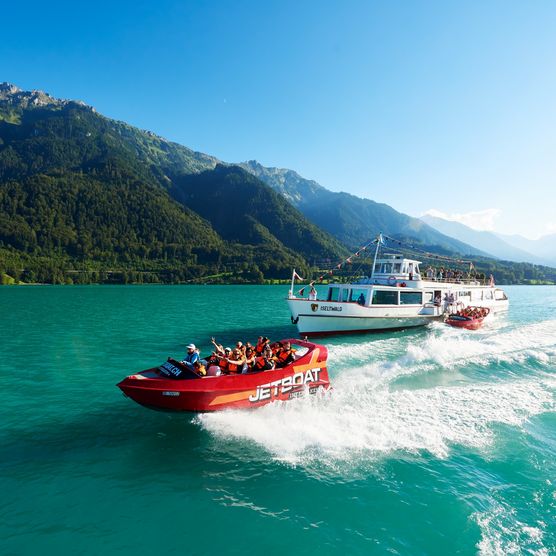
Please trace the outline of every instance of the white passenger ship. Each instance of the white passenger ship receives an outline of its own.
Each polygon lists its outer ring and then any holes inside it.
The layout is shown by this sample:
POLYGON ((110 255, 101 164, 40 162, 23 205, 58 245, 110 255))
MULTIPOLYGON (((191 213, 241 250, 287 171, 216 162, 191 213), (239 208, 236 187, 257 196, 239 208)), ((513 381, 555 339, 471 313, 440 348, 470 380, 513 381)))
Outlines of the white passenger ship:
POLYGON ((410 259, 398 254, 385 255, 378 259, 378 240, 371 276, 350 284, 330 283, 324 299, 296 297, 293 292, 293 282, 287 300, 291 313, 291 318, 302 336, 328 335, 398 329, 425 325, 435 320, 442 320, 446 314, 466 306, 488 307, 491 313, 507 310, 509 305, 508 298, 502 289, 495 287, 493 280, 487 285, 471 279, 448 279, 435 276, 424 276, 421 270, 421 261, 410 259))

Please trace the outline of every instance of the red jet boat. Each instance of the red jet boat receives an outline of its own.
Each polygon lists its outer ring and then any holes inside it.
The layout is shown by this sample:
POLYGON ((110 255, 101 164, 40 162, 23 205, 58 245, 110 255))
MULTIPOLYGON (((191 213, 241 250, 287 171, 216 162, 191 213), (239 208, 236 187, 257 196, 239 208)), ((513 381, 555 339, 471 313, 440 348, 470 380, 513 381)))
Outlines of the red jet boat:
POLYGON ((489 313, 491 309, 483 307, 473 307, 469 306, 454 314, 452 314, 447 317, 445 322, 451 326, 465 329, 476 330, 482 326, 484 320, 489 313))
POLYGON ((299 351, 295 361, 285 367, 271 370, 236 375, 200 376, 178 361, 171 359, 161 365, 127 377, 117 385, 125 395, 141 405, 154 409, 172 411, 206 412, 234 408, 247 408, 258 407, 277 400, 288 400, 302 396, 305 392, 314 393, 321 389, 328 390, 330 386, 327 368, 327 348, 307 341, 291 339, 281 341, 289 343, 299 351))

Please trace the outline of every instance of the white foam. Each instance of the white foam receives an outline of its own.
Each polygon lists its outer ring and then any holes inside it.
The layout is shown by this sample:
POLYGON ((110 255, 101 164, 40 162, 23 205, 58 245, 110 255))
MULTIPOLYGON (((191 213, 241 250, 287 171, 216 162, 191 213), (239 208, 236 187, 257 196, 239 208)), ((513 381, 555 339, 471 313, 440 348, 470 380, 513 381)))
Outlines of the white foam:
POLYGON ((400 451, 413 452, 425 450, 440 458, 447 457, 451 445, 455 444, 483 448, 491 443, 493 437, 492 424, 497 423, 519 426, 532 415, 555 410, 554 396, 550 390, 556 385, 523 380, 504 384, 498 383, 396 391, 375 387, 370 374, 356 377, 341 376, 332 394, 324 399, 310 397, 289 402, 271 404, 252 412, 232 411, 202 415, 199 419, 203 427, 220 437, 245 439, 258 444, 270 452, 275 458, 293 463, 317 459, 324 464, 377 458, 400 451))
POLYGON ((383 340, 373 343, 372 341, 357 345, 332 346, 329 350, 330 367, 346 365, 351 366, 356 362, 362 364, 384 360, 397 362, 401 368, 422 365, 426 368, 431 365, 447 368, 454 368, 470 362, 487 365, 494 361, 521 362, 528 357, 547 365, 556 355, 556 319, 507 331, 494 330, 482 331, 464 331, 439 324, 431 328, 426 336, 383 340), (403 355, 395 357, 400 349, 404 351, 403 355))
POLYGON ((534 525, 528 525, 522 522, 517 518, 515 509, 505 504, 495 501, 491 510, 484 512, 477 512, 473 516, 481 531, 481 539, 477 545, 480 554, 487 556, 495 556, 518 555, 526 553, 541 556, 548 556, 549 552, 544 543, 546 524, 540 520, 534 525))

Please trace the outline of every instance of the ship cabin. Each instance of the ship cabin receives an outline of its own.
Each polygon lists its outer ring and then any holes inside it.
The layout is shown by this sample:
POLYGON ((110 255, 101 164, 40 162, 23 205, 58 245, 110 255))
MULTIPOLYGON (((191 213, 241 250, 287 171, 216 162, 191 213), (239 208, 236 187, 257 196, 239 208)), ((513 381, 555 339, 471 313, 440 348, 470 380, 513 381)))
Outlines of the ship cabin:
POLYGON ((408 287, 417 287, 416 282, 421 281, 421 276, 420 267, 421 261, 406 258, 402 255, 396 254, 385 254, 374 262, 374 267, 370 278, 364 278, 360 283, 394 286, 400 285, 403 283, 408 287))
POLYGON ((363 306, 391 305, 403 305, 432 306, 435 297, 440 295, 440 291, 436 291, 432 288, 428 291, 417 291, 413 289, 423 287, 419 266, 421 261, 406 258, 401 255, 385 255, 375 261, 373 271, 370 277, 366 277, 355 283, 347 284, 334 283, 329 285, 326 301, 356 303, 363 306))

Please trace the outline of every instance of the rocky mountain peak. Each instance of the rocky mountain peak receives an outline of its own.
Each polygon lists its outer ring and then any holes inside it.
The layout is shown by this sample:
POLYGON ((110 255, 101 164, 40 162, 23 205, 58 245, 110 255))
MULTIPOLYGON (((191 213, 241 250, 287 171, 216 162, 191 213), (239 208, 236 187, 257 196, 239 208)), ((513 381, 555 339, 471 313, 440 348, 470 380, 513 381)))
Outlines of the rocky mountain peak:
POLYGON ((0 95, 3 94, 7 95, 10 94, 14 94, 22 91, 18 87, 10 83, 6 82, 1 82, 0 85, 0 95))
POLYGON ((58 99, 43 91, 39 90, 25 91, 13 84, 3 81, 0 85, 0 101, 13 108, 22 108, 52 106, 64 106, 72 104, 93 109, 81 101, 58 99))

